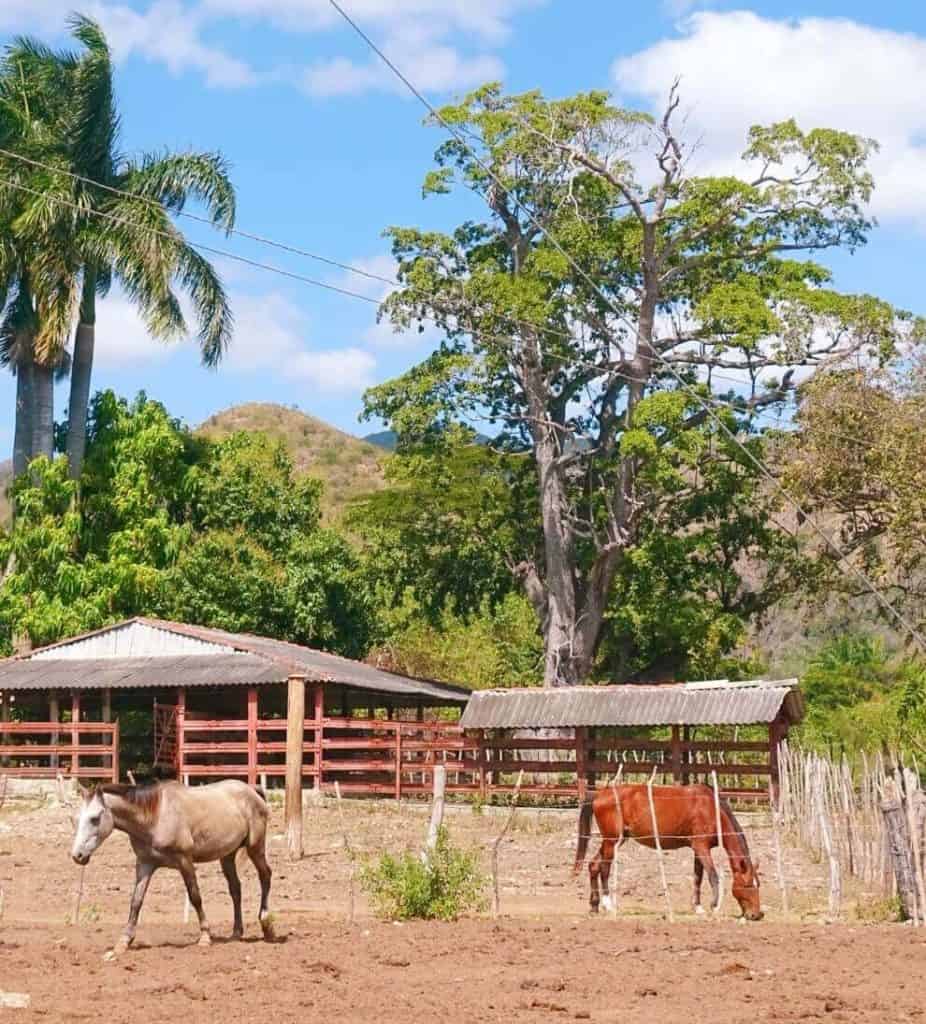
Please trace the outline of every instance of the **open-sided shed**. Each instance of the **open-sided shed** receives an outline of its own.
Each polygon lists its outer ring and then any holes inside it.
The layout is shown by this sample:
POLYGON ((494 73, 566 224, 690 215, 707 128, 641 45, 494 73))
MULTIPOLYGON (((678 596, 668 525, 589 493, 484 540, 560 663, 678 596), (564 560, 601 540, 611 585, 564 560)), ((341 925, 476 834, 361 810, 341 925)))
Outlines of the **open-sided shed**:
POLYGON ((118 778, 130 723, 147 723, 147 734, 132 737, 144 745, 124 767, 140 762, 184 778, 241 776, 251 781, 285 774, 285 740, 288 682, 300 679, 305 695, 303 775, 314 781, 339 778, 346 791, 353 785, 392 792, 403 768, 389 742, 402 728, 414 734, 428 709, 464 707, 469 690, 386 672, 371 665, 274 639, 146 618, 135 618, 0 662, 0 755, 5 773, 27 777, 52 776, 59 772, 76 776, 118 778))
POLYGON ((764 797, 778 783, 778 750, 791 725, 801 720, 804 709, 796 679, 735 682, 724 680, 657 685, 588 686, 547 689, 511 689, 473 692, 460 722, 467 735, 477 741, 489 776, 487 786, 520 769, 555 780, 532 787, 538 793, 584 796, 586 787, 602 777, 652 775, 674 782, 708 781, 715 770, 727 794, 764 797))

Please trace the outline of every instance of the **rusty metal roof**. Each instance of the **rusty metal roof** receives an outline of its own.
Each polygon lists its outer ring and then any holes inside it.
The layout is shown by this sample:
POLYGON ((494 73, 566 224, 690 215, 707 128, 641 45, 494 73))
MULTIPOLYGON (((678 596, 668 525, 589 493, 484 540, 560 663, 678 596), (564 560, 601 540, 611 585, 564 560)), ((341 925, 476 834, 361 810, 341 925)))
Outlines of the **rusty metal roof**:
POLYGON ((434 704, 464 705, 471 692, 466 688, 403 676, 357 661, 294 644, 268 638, 146 618, 137 618, 21 655, 0 661, 0 690, 63 688, 83 689, 236 685, 284 682, 290 675, 303 674, 309 681, 335 683, 396 696, 430 700, 434 704), (84 658, 66 649, 92 637, 135 623, 216 645, 216 653, 108 656, 84 658))
POLYGON ((722 725, 742 725, 772 722, 782 709, 790 722, 800 721, 803 707, 796 680, 734 682, 716 681, 651 686, 643 685, 594 686, 474 691, 461 719, 463 728, 475 729, 598 726, 722 725))

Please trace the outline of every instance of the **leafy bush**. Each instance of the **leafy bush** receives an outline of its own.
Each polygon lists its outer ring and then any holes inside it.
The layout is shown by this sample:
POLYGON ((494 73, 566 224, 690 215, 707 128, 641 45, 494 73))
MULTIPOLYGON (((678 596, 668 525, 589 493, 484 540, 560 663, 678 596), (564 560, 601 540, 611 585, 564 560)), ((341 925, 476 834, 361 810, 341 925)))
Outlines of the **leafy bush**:
POLYGON ((452 920, 467 912, 484 910, 486 879, 479 869, 477 852, 457 849, 451 843, 445 829, 441 827, 435 849, 426 860, 409 850, 398 856, 384 853, 375 864, 368 864, 361 873, 361 885, 370 897, 377 915, 386 919, 401 920, 414 918, 452 920))

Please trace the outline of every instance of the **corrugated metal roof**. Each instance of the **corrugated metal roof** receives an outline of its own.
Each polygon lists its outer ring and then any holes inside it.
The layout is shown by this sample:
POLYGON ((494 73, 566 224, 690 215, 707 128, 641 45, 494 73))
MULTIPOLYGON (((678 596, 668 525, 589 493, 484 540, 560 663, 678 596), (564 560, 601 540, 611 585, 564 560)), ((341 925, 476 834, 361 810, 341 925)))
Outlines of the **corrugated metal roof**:
POLYGON ((650 686, 640 685, 601 686, 479 691, 473 693, 461 719, 463 728, 492 729, 597 726, 742 725, 772 722, 784 707, 791 722, 802 718, 802 704, 796 680, 737 682, 714 681, 705 683, 650 686))
MULTIPOLYGON (((268 638, 140 617, 130 621, 216 645, 217 653, 158 656, 138 656, 128 655, 76 658, 61 651, 78 641, 107 632, 103 629, 25 654, 0 661, 0 689, 76 688, 194 686, 281 682, 293 674, 301 674, 311 681, 335 683, 391 695, 430 699, 437 703, 463 705, 471 692, 465 688, 394 674, 360 662, 294 644, 268 638)), ((125 628, 126 622, 106 628, 112 630, 125 628)))

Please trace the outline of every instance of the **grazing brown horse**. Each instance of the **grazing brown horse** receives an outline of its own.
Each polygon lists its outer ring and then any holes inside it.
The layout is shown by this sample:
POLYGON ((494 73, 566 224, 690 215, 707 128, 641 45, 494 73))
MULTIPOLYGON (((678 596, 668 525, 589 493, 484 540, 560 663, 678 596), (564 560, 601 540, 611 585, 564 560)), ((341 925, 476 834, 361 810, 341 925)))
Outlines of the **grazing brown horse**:
MULTIPOLYGON (((583 803, 580 811, 578 843, 574 871, 578 872, 585 858, 593 813, 603 840, 599 851, 589 864, 591 888, 590 911, 597 914, 599 902, 599 873, 607 910, 609 902, 607 894, 609 876, 615 850, 628 837, 647 847, 657 848, 647 786, 636 784, 600 789, 583 803)), ((710 850, 718 845, 717 820, 713 790, 705 785, 653 786, 652 794, 661 848, 665 850, 689 847, 694 851, 693 907, 701 914, 700 893, 703 874, 706 868, 713 893, 712 909, 716 909, 719 902, 719 881, 710 850)), ((746 919, 761 920, 758 862, 752 863, 744 834, 727 801, 720 799, 721 842, 728 855, 733 878, 732 891, 746 919)))
POLYGON ((127 925, 113 953, 125 952, 134 939, 139 915, 152 874, 161 866, 178 870, 183 877, 191 903, 199 918, 200 945, 209 945, 212 939, 203 909, 194 864, 219 860, 233 901, 234 914, 233 939, 242 937, 241 888, 236 866, 236 854, 243 849, 256 867, 261 887, 259 919, 265 939, 274 938, 268 907, 271 871, 264 852, 269 811, 263 790, 235 780, 189 788, 177 782, 159 782, 143 786, 105 785, 84 791, 72 849, 72 859, 85 866, 93 853, 115 829, 127 833, 136 856, 136 878, 127 925))

